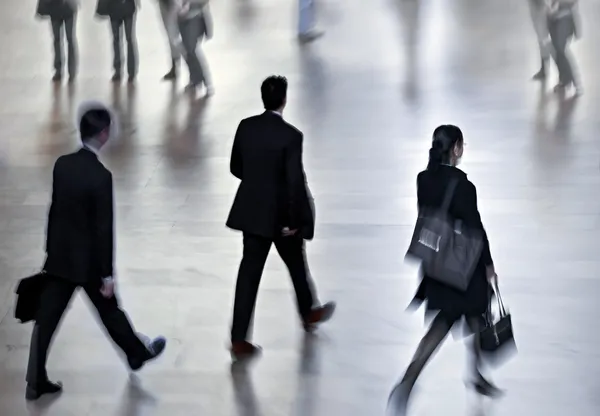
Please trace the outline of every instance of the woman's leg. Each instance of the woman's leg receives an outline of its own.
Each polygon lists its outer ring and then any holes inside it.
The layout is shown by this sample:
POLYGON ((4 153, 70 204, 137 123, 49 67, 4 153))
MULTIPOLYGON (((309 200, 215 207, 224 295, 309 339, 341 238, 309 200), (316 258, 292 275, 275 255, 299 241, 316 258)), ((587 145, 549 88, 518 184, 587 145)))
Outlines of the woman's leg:
POLYGON ((201 34, 200 29, 199 19, 193 18, 191 19, 182 19, 179 21, 179 25, 182 41, 182 45, 184 49, 184 57, 188 66, 190 77, 190 86, 196 87, 201 86, 204 82, 204 75, 202 67, 197 54, 197 44, 201 34))
POLYGON ((427 363, 433 354, 443 342, 451 329, 451 325, 445 317, 440 313, 438 313, 425 336, 422 339, 402 379, 401 384, 406 387, 408 392, 412 390, 419 376, 427 363))

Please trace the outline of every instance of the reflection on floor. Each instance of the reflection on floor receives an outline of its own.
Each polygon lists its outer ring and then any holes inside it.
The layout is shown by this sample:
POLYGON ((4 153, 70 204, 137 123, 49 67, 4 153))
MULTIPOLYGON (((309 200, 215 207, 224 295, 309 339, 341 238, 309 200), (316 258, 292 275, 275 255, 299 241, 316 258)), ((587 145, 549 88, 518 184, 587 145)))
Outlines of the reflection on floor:
POLYGON ((464 346, 450 339, 424 375, 414 406, 414 415, 469 415, 482 410, 494 415, 597 416, 600 364, 593 321, 600 311, 596 297, 600 289, 597 240, 600 184, 597 110, 600 88, 595 77, 600 37, 592 27, 600 12, 584 4, 584 39, 574 46, 587 94, 578 101, 560 99, 529 80, 537 68, 536 42, 525 2, 513 0, 503 2, 384 0, 323 1, 320 11, 326 35, 316 43, 302 48, 294 42, 294 3, 269 0, 229 0, 213 4, 216 35, 206 48, 218 93, 209 100, 189 100, 181 91, 159 81, 170 60, 156 7, 148 1, 139 14, 140 77, 136 86, 111 86, 110 34, 106 22, 92 20, 93 4, 85 4, 78 19, 82 71, 75 86, 51 87, 51 41, 49 24, 32 20, 32 2, 4 2, 0 7, 0 24, 3 29, 0 88, 5 103, 0 110, 0 299, 0 415, 94 416, 167 415, 361 416, 383 414, 389 389, 403 370, 423 330, 422 316, 403 313, 416 285, 416 271, 402 262, 415 216, 415 174, 425 165, 431 131, 438 123, 451 122, 462 126, 468 143, 463 166, 478 187, 481 211, 490 236, 505 298, 514 316, 520 356, 494 373, 495 381, 509 393, 500 403, 479 405, 462 385, 464 346), (14 323, 11 309, 15 282, 41 264, 51 165, 57 156, 77 146, 72 122, 77 101, 93 98, 112 102, 123 117, 123 138, 104 155, 117 183, 118 225, 118 276, 123 303, 140 331, 167 335, 171 341, 165 357, 132 381, 93 318, 83 297, 76 298, 57 337, 49 365, 50 376, 65 382, 65 392, 59 399, 29 408, 24 403, 24 373, 31 327, 14 323), (291 285, 277 257, 269 260, 257 306, 254 339, 265 347, 265 356, 248 369, 230 369, 226 348, 234 280, 241 253, 241 237, 223 227, 236 182, 228 173, 228 155, 238 119, 261 110, 257 85, 270 73, 283 73, 291 80, 287 118, 305 132, 305 165, 318 208, 317 238, 309 246, 310 263, 322 298, 338 300, 338 316, 313 339, 304 340, 295 316, 291 285))

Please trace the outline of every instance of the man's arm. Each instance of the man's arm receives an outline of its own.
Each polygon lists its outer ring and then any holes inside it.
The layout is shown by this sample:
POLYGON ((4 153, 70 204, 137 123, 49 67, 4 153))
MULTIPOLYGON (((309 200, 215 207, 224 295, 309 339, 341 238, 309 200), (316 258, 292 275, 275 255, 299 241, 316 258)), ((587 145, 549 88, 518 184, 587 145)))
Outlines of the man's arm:
POLYGON ((232 150, 230 162, 230 171, 232 175, 241 180, 243 179, 243 174, 242 157, 240 149, 240 143, 243 132, 244 122, 242 121, 239 125, 235 136, 233 145, 232 150))
POLYGON ((286 155, 285 165, 288 205, 288 217, 290 222, 287 227, 291 230, 296 230, 300 225, 299 211, 300 209, 300 199, 305 186, 305 181, 302 157, 303 147, 303 137, 302 133, 298 133, 293 139, 291 143, 286 150, 286 155))
POLYGON ((95 244, 99 260, 100 274, 101 278, 108 278, 113 276, 114 248, 114 216, 113 211, 114 207, 113 200, 113 185, 111 173, 107 171, 103 177, 98 187, 94 193, 94 207, 96 215, 95 222, 95 244))
POLYGON ((56 167, 58 163, 58 159, 54 166, 53 170, 52 189, 51 202, 48 214, 48 218, 46 234, 46 254, 48 251, 48 246, 50 237, 54 231, 56 204, 55 200, 56 196, 55 185, 56 187, 56 167))

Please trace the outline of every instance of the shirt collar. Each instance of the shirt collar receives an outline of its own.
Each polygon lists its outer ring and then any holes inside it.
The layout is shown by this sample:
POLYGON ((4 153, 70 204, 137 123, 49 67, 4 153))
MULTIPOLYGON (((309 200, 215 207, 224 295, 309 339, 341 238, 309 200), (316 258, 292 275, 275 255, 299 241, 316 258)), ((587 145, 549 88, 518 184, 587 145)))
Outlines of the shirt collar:
POLYGON ((94 147, 87 145, 84 144, 83 147, 83 149, 85 149, 91 152, 97 156, 99 156, 99 150, 94 148, 94 147))

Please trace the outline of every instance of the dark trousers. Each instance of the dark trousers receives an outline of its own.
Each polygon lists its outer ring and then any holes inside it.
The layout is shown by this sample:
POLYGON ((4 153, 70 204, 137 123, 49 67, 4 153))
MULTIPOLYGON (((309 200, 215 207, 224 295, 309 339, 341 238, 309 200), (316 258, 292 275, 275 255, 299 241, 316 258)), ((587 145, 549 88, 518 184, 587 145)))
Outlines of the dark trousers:
POLYGON ((570 52, 568 50, 568 45, 575 33, 575 23, 572 16, 565 16, 557 19, 549 19, 548 26, 550 35, 554 51, 555 52, 553 56, 559 72, 559 80, 562 85, 569 85, 575 83, 574 69, 570 52))
MULTIPOLYGON (((39 309, 31 340, 29 361, 26 379, 28 383, 34 385, 48 380, 46 369, 47 356, 53 336, 70 301, 78 285, 61 278, 48 276, 48 280, 45 285, 41 296, 39 309)), ((100 293, 101 281, 94 283, 87 284, 82 287, 99 314, 101 320, 111 338, 130 360, 135 361, 144 360, 148 354, 148 350, 135 332, 126 315, 120 307, 116 296, 106 300, 100 293)))
POLYGON ((138 67, 137 56, 137 43, 135 35, 135 15, 124 19, 112 18, 110 20, 113 39, 113 51, 114 55, 113 64, 114 72, 120 75, 122 72, 122 53, 121 49, 122 45, 122 32, 125 31, 125 38, 127 45, 127 69, 129 77, 136 77, 138 67))
POLYGON ((54 56, 54 69, 57 74, 62 74, 63 68, 63 27, 67 43, 67 59, 69 75, 71 76, 75 76, 77 71, 77 63, 78 59, 77 54, 77 44, 75 34, 75 15, 67 19, 51 19, 51 24, 53 36, 54 56))
POLYGON ((244 233, 243 244, 244 244, 243 255, 238 274, 236 288, 231 338, 232 342, 246 341, 248 331, 253 315, 259 286, 266 260, 272 244, 274 244, 281 258, 288 269, 295 290, 299 315, 302 320, 306 318, 312 309, 314 301, 313 289, 306 262, 304 240, 299 237, 280 237, 272 239, 244 233))
MULTIPOLYGON (((443 342, 452 328, 453 322, 449 321, 443 314, 438 314, 434 319, 427 333, 422 339, 404 376, 402 382, 410 391, 414 386, 418 378, 431 357, 443 342)), ((474 334, 471 347, 470 346, 471 353, 470 370, 475 378, 481 377, 480 369, 481 365, 481 354, 480 339, 479 335, 481 323, 479 317, 467 318, 467 323, 474 334)))

